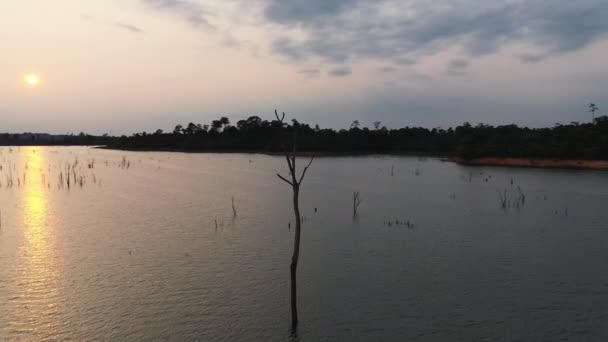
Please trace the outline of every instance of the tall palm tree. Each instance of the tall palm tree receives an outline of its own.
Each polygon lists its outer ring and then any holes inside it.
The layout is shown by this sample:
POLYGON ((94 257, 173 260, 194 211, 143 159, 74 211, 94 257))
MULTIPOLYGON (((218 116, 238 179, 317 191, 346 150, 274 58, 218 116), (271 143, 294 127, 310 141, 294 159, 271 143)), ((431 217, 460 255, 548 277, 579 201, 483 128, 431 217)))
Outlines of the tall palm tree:
POLYGON ((592 102, 589 106, 589 111, 591 112, 592 116, 592 122, 595 121, 595 112, 599 110, 599 108, 593 103, 592 102))

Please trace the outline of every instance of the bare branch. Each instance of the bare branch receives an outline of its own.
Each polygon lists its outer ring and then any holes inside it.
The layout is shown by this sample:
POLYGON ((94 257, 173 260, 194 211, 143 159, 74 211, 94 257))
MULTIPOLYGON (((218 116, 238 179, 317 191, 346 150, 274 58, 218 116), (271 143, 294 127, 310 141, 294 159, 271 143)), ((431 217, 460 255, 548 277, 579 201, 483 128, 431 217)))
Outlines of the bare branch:
POLYGON ((290 155, 287 152, 285 156, 288 164, 289 170, 292 173, 294 170, 295 166, 292 164, 290 155))
POLYGON ((313 162, 315 158, 315 156, 313 155, 310 160, 307 166, 304 168, 299 181, 298 180, 298 184, 302 184, 301 183, 303 180, 307 171, 313 162))
POLYGON ((285 113, 283 111, 282 116, 283 117, 279 118, 278 112, 275 108, 275 115, 278 121, 282 123, 283 123, 285 117, 285 113))
POLYGON ((315 155, 313 155, 312 154, 311 159, 308 164, 307 163, 306 169, 310 167, 313 162, 315 158, 315 155))
POLYGON ((277 174, 278 177, 282 180, 286 182, 292 186, 293 186, 293 183, 282 176, 283 175, 277 174))

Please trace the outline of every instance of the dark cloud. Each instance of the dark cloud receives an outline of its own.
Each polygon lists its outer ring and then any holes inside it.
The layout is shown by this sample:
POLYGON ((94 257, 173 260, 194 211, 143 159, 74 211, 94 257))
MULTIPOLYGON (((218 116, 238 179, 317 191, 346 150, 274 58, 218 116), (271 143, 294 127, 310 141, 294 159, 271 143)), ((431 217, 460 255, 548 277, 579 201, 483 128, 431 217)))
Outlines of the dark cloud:
POLYGON ((115 25, 118 27, 134 33, 142 33, 143 31, 143 29, 131 24, 119 22, 115 22, 115 25))
POLYGON ((453 59, 448 63, 447 70, 447 74, 455 76, 462 75, 466 73, 469 66, 469 61, 468 61, 464 59, 453 59))
POLYGON ((297 42, 288 38, 279 38, 273 42, 273 50, 296 61, 302 61, 313 56, 321 56, 325 59, 335 63, 343 63, 349 59, 348 51, 343 50, 338 46, 334 46, 329 42, 325 42, 321 40, 310 42, 310 44, 297 42))
POLYGON ((141 0, 148 6, 157 10, 169 12, 186 21, 197 28, 204 28, 208 29, 213 27, 208 20, 210 14, 203 6, 196 2, 185 0, 141 0))
POLYGON ((268 20, 284 26, 296 26, 305 33, 305 38, 296 40, 286 35, 276 40, 273 45, 275 51, 295 61, 317 58, 330 63, 342 63, 358 59, 375 59, 411 62, 454 45, 462 47, 469 56, 473 57, 495 53, 503 45, 509 43, 522 43, 537 52, 523 57, 524 61, 539 61, 545 58, 582 49, 591 43, 604 37, 608 31, 608 0, 505 0, 497 1, 475 0, 439 0, 431 2, 424 0, 268 0, 265 15, 268 20))
POLYGON ((344 77, 349 75, 353 72, 352 71, 350 67, 343 66, 339 66, 334 68, 329 71, 329 75, 335 77, 344 77))
POLYGON ((541 61, 547 57, 546 55, 540 54, 534 54, 528 53, 530 54, 524 54, 520 56, 520 58, 523 62, 528 63, 536 63, 541 61))
POLYGON ((295 60, 302 60, 309 57, 309 53, 300 46, 293 41, 289 39, 285 38, 279 38, 273 42, 273 49, 279 53, 288 57, 295 60))
POLYGON ((290 24, 301 22, 307 22, 315 20, 322 17, 330 17, 339 13, 362 0, 290 0, 286 1, 280 0, 274 0, 269 3, 266 9, 265 13, 268 18, 279 23, 290 24))
POLYGON ((400 65, 412 65, 416 64, 416 60, 411 58, 405 57, 397 57, 393 59, 393 62, 400 65))

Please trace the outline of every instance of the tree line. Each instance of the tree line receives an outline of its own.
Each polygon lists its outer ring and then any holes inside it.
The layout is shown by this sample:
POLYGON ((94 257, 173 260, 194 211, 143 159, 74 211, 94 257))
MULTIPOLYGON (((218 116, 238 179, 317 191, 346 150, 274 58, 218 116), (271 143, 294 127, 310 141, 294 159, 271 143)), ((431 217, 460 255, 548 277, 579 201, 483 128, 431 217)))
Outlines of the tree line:
POLYGON ((222 151, 283 152, 278 131, 283 129, 286 134, 297 134, 298 150, 304 152, 327 153, 392 153, 458 156, 469 159, 483 157, 524 157, 545 158, 608 159, 608 116, 594 117, 593 122, 561 124, 546 128, 526 128, 512 124, 495 126, 483 124, 473 125, 467 123, 448 129, 438 128, 408 127, 389 129, 375 121, 371 128, 364 127, 357 121, 353 121, 349 128, 337 130, 301 123, 294 119, 289 123, 282 123, 277 120, 264 120, 258 116, 251 116, 232 125, 228 117, 222 117, 207 124, 196 124, 178 125, 169 133, 159 129, 152 133, 143 132, 117 138, 112 140, 108 147, 123 149, 147 149, 197 151, 222 151))
POLYGON ((63 135, 59 134, 33 133, 28 132, 24 133, 0 133, 0 146, 24 146, 28 145, 45 146, 78 146, 111 145, 117 143, 118 138, 110 136, 106 134, 99 136, 90 135, 83 132, 76 134, 67 134, 63 135))

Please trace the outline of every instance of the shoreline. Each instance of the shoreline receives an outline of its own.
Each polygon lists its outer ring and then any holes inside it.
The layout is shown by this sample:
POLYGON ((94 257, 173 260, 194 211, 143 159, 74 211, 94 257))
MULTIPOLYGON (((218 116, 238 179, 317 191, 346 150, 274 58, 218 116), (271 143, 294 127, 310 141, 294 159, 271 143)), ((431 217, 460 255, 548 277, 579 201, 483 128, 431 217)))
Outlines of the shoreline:
MULTIPOLYGON (((395 152, 368 151, 354 152, 316 152, 300 151, 295 154, 301 157, 351 157, 376 155, 395 156, 406 156, 428 158, 435 158, 442 161, 471 166, 492 166, 513 167, 536 168, 565 169, 594 170, 599 170, 608 171, 608 160, 565 159, 531 158, 489 157, 477 158, 468 160, 464 158, 452 156, 424 154, 417 153, 395 152)), ((234 153, 253 154, 260 154, 274 156, 282 156, 283 152, 264 151, 256 150, 207 150, 185 149, 157 148, 122 148, 103 146, 96 146, 95 148, 120 151, 141 152, 165 152, 188 153, 211 153, 230 154, 234 153)))
POLYGON ((491 157, 477 158, 469 160, 459 157, 451 157, 446 160, 461 165, 484 166, 494 166, 515 167, 538 168, 568 169, 591 170, 608 170, 608 161, 606 160, 563 159, 524 158, 503 158, 491 157))
MULTIPOLYGON (((260 154, 274 156, 283 156, 285 152, 275 151, 253 150, 228 150, 192 149, 166 148, 123 148, 103 146, 97 146, 93 148, 119 151, 140 152, 164 152, 187 153, 200 153, 223 154, 260 154)), ((297 151, 295 156, 304 157, 309 157, 313 156, 318 157, 349 157, 377 155, 384 155, 388 156, 392 155, 397 156, 406 156, 428 158, 436 158, 444 160, 449 157, 442 155, 437 155, 416 153, 400 152, 365 151, 354 152, 350 151, 340 152, 335 151, 331 152, 327 151, 297 151)))

